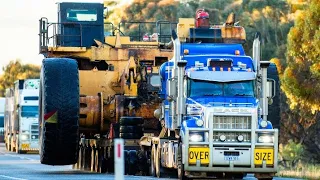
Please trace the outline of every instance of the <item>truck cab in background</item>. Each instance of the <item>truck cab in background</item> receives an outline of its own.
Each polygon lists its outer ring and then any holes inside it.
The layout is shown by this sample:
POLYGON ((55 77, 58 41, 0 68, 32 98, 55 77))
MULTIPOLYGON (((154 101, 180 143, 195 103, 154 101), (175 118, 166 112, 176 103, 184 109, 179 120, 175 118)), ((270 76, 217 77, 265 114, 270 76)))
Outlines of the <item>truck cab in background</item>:
POLYGON ((7 90, 6 101, 5 121, 6 133, 6 146, 9 151, 20 153, 25 153, 31 151, 38 151, 39 142, 38 121, 38 115, 39 93, 39 79, 25 79, 15 81, 14 88, 7 90))
POLYGON ((0 98, 0 142, 4 142, 4 119, 5 103, 5 98, 0 98))

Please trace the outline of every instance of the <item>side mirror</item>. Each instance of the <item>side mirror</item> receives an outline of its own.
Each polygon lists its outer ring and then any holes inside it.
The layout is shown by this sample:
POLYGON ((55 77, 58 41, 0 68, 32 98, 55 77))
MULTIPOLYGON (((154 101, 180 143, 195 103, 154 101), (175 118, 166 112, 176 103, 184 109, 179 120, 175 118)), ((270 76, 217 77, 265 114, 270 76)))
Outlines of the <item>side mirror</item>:
POLYGON ((270 99, 274 98, 276 93, 276 84, 275 80, 271 79, 267 79, 267 86, 266 84, 267 88, 266 87, 267 91, 267 98, 270 99))
POLYGON ((150 84, 154 87, 161 87, 161 76, 159 75, 152 75, 150 78, 150 84))
POLYGON ((108 8, 106 7, 104 7, 104 14, 103 12, 104 16, 104 20, 105 18, 106 20, 109 15, 108 12, 108 8))

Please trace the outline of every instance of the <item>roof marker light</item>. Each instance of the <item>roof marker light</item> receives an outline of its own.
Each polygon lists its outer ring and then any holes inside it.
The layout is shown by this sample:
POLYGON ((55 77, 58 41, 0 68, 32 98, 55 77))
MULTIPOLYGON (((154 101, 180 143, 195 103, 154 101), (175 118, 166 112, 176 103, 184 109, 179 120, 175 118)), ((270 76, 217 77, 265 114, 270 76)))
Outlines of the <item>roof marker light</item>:
POLYGON ((189 50, 188 49, 184 49, 184 54, 187 55, 189 54, 189 50))
POLYGON ((231 71, 231 69, 232 68, 228 67, 228 71, 231 71))
POLYGON ((240 55, 240 51, 239 50, 235 50, 235 55, 240 55))
POLYGON ((223 67, 220 67, 220 71, 223 71, 223 67))

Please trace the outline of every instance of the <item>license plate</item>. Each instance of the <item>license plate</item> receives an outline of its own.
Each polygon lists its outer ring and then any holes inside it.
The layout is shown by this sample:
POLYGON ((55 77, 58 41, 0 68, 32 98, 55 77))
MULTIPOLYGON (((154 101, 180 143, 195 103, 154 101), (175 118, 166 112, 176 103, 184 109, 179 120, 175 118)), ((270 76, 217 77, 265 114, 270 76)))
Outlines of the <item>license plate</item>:
POLYGON ((200 160, 200 163, 203 164, 209 164, 209 150, 210 152, 209 148, 205 147, 190 147, 189 150, 189 164, 196 164, 197 160, 200 160))
POLYGON ((224 156, 225 161, 235 161, 239 160, 239 157, 237 156, 224 156))
POLYGON ((21 149, 29 149, 30 148, 30 144, 21 144, 21 149))
POLYGON ((267 166, 268 165, 273 165, 274 161, 274 150, 272 149, 255 149, 254 154, 254 164, 258 165, 262 165, 262 162, 265 161, 266 161, 267 166))

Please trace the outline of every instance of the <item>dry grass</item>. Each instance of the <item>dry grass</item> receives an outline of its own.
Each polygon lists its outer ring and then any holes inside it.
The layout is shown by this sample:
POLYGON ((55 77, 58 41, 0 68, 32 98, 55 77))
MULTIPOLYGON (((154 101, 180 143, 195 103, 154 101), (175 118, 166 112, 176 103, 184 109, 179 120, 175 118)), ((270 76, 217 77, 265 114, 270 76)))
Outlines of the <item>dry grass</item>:
POLYGON ((291 177, 307 179, 318 180, 320 179, 320 166, 308 165, 306 165, 300 168, 295 170, 293 168, 292 170, 286 169, 280 169, 278 175, 284 177, 291 177))

